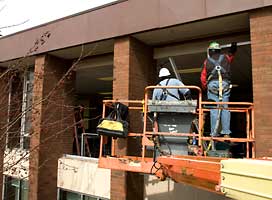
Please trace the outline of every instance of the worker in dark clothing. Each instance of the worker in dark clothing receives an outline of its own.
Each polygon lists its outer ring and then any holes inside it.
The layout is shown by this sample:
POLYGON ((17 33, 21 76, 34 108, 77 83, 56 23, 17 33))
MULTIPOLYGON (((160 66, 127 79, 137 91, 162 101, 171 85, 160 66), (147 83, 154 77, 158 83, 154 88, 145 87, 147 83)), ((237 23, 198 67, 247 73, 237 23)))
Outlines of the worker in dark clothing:
MULTIPOLYGON (((175 89, 176 88, 170 89, 165 89, 159 88, 161 89, 154 89, 152 99, 155 100, 159 100, 176 101, 184 99, 191 99, 191 94, 189 89, 185 88, 175 89)), ((166 68, 162 68, 159 73, 159 75, 160 81, 158 85, 161 86, 184 86, 184 84, 179 80, 175 78, 172 78, 170 73, 168 69, 166 68)))
MULTIPOLYGON (((204 62, 201 74, 201 81, 203 89, 207 89, 207 93, 208 99, 217 102, 228 102, 229 100, 231 88, 231 70, 230 65, 234 58, 234 55, 237 49, 237 43, 232 43, 228 54, 221 53, 220 45, 216 42, 212 42, 209 46, 207 50, 207 58, 204 62)), ((230 112, 225 109, 222 110, 214 109, 210 111, 211 132, 211 136, 214 137, 221 136, 218 134, 219 122, 221 122, 222 131, 219 133, 225 137, 230 137, 231 132, 230 129, 230 112)), ((223 105, 223 108, 227 108, 229 105, 223 105)))

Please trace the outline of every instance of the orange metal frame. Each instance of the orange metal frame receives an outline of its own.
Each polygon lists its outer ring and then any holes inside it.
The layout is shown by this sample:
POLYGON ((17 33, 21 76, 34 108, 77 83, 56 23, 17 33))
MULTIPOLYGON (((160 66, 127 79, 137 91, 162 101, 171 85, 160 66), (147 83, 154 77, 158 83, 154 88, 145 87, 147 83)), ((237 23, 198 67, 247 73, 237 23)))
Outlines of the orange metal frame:
MULTIPOLYGON (((228 138, 212 137, 214 138, 209 137, 205 137, 201 135, 199 139, 200 141, 205 140, 211 140, 220 141, 241 142, 246 142, 246 158, 250 158, 250 152, 252 158, 255 158, 255 144, 254 123, 254 112, 253 103, 245 102, 213 102, 201 101, 200 104, 199 108, 199 112, 202 117, 199 118, 200 124, 199 128, 200 127, 204 128, 203 127, 204 121, 204 117, 203 119, 204 112, 210 112, 211 109, 203 108, 205 104, 206 105, 223 105, 225 104, 229 106, 228 108, 223 108, 228 110, 231 112, 236 112, 245 113, 246 115, 246 138, 228 138), (251 147, 250 145, 251 142, 251 147)), ((212 108, 215 109, 223 109, 221 108, 212 108)), ((203 132, 202 129, 201 132, 203 132)))
MULTIPOLYGON (((211 191, 216 192, 216 186, 220 185, 220 161, 225 158, 216 158, 200 156, 159 156, 154 164, 153 158, 146 157, 146 146, 155 146, 151 139, 153 135, 159 135, 188 136, 198 138, 198 145, 202 148, 202 141, 214 140, 218 141, 245 142, 246 144, 246 158, 255 157, 255 148, 254 121, 254 111, 252 103, 242 102, 210 102, 202 101, 202 92, 200 88, 196 86, 148 86, 145 90, 145 96, 144 100, 103 100, 103 112, 102 116, 106 117, 106 107, 110 107, 113 103, 118 102, 127 104, 130 111, 134 111, 143 112, 143 133, 129 133, 127 137, 142 137, 142 153, 141 157, 125 156, 120 156, 116 155, 115 146, 116 139, 112 139, 112 144, 111 155, 103 155, 103 145, 105 142, 106 136, 101 136, 99 160, 99 167, 116 170, 136 172, 151 174, 156 174, 162 181, 165 177, 169 177, 176 181, 185 183, 211 191), (160 132, 154 127, 152 132, 147 130, 148 124, 148 119, 147 115, 148 111, 148 107, 149 91, 156 88, 189 88, 189 89, 198 91, 198 106, 195 114, 198 115, 198 121, 199 133, 170 133, 160 132), (204 115, 205 112, 210 112, 211 109, 204 108, 204 105, 219 105, 222 104, 228 104, 230 112, 241 112, 246 113, 246 138, 236 138, 204 137, 203 135, 204 115)), ((223 109, 219 107, 214 109, 223 109)))

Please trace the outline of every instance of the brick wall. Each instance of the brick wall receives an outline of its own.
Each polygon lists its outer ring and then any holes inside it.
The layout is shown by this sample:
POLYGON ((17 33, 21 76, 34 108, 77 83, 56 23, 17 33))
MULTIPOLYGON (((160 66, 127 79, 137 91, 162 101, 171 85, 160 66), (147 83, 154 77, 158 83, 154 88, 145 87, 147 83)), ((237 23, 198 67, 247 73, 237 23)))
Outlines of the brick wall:
POLYGON ((250 13, 250 31, 251 37, 252 59, 253 90, 253 97, 255 108, 255 122, 256 144, 256 151, 258 157, 265 156, 272 156, 272 136, 271 132, 272 128, 272 105, 271 101, 272 97, 272 55, 272 7, 269 7, 265 9, 260 9, 250 13))
MULTIPOLYGON (((113 83, 113 99, 123 99, 140 100, 144 98, 144 89, 147 85, 154 84, 155 74, 155 69, 153 57, 153 49, 133 38, 127 37, 116 39, 114 47, 114 65, 113 74, 114 78, 113 83)), ((111 200, 120 199, 143 199, 143 177, 137 173, 133 173, 117 171, 112 171, 111 180, 111 200)), ((123 155, 127 153, 130 155, 138 155, 141 147, 139 144, 136 144, 137 141, 131 139, 127 140, 122 139, 118 139, 116 147, 117 151, 117 155, 123 155)), ((131 123, 130 124, 130 131, 135 132, 142 132, 141 114, 137 113, 130 113, 129 118, 131 123)))
POLYGON ((73 108, 68 106, 72 106, 74 102, 74 98, 72 86, 73 78, 65 81, 56 88, 56 84, 66 71, 69 66, 69 63, 51 56, 41 55, 36 58, 35 64, 34 77, 33 100, 34 107, 32 111, 33 131, 30 140, 30 173, 29 182, 30 186, 29 195, 29 200, 56 199, 57 193, 57 161, 62 155, 72 153, 73 129, 73 108))

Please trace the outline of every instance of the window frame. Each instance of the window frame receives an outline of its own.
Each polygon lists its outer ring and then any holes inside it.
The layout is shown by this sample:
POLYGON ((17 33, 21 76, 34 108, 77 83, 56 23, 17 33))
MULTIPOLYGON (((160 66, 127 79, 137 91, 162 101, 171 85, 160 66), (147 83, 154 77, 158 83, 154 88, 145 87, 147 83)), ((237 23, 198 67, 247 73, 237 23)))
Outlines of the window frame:
POLYGON ((58 188, 58 195, 57 200, 67 200, 66 197, 67 193, 76 194, 80 196, 80 199, 78 200, 88 200, 88 198, 92 198, 92 200, 108 200, 108 199, 100 197, 89 195, 83 194, 78 192, 62 189, 64 188, 58 188))
MULTIPOLYGON (((32 125, 31 114, 32 116, 32 100, 33 96, 34 74, 34 67, 30 67, 26 69, 22 75, 23 78, 22 83, 22 93, 20 99, 21 97, 21 106, 20 110, 21 118, 19 124, 20 126, 18 132, 18 141, 17 141, 15 146, 10 144, 11 139, 9 138, 12 136, 10 130, 9 132, 9 127, 7 128, 6 139, 5 141, 6 145, 5 144, 6 149, 18 149, 29 150, 29 146, 30 140, 29 141, 30 132, 32 125)), ((9 123, 11 119, 10 115, 11 111, 11 107, 13 104, 12 100, 12 96, 15 91, 13 91, 12 87, 13 81, 11 78, 9 81, 8 102, 8 112, 7 123, 9 123)))
POLYGON ((21 121, 20 140, 20 149, 23 149, 28 150, 29 148, 29 140, 30 132, 32 125, 31 114, 32 116, 32 100, 33 94, 34 74, 34 70, 31 68, 29 68, 29 69, 25 71, 24 76, 23 90, 22 101, 22 116, 21 121), (27 146, 25 146, 26 138, 28 138, 28 142, 27 146), (30 116, 30 119, 27 119, 28 115, 30 116), (27 124, 29 124, 29 127, 27 127, 27 124), (25 110, 30 109, 27 111, 25 110))
POLYGON ((14 200, 25 200, 27 199, 23 199, 22 195, 24 194, 24 190, 27 190, 27 198, 28 200, 29 183, 27 179, 20 179, 13 177, 5 175, 3 177, 3 191, 2 198, 3 200, 7 200, 11 197, 7 196, 8 188, 7 186, 12 187, 14 187, 15 193, 14 200), (17 185, 13 184, 16 182, 17 182, 17 185))

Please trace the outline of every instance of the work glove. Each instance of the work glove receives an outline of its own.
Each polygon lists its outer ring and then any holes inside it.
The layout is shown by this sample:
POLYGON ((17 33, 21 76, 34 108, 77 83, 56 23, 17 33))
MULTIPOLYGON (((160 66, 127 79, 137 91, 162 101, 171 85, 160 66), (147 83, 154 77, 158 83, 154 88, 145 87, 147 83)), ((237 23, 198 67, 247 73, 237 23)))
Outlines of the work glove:
POLYGON ((231 44, 230 51, 233 55, 237 50, 237 42, 232 42, 231 44))
POLYGON ((185 100, 192 100, 191 93, 189 89, 184 95, 185 100))

